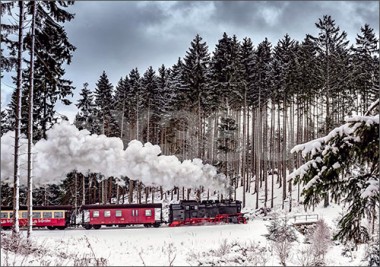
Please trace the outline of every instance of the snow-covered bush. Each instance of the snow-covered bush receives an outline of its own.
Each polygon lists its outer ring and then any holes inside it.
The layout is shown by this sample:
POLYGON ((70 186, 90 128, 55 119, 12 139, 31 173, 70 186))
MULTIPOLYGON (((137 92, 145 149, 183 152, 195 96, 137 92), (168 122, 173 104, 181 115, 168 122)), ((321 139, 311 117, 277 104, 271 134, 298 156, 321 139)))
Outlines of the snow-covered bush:
POLYGON ((267 239, 277 242, 281 242, 285 240, 289 242, 293 242, 297 240, 297 239, 294 228, 290 225, 288 223, 288 217, 280 218, 276 215, 273 220, 271 222, 269 226, 267 226, 268 230, 267 239))
POLYGON ((223 242, 215 249, 211 250, 207 252, 198 253, 192 252, 188 254, 187 260, 190 265, 207 266, 265 266, 269 258, 267 246, 262 246, 258 243, 252 241, 249 243, 240 243, 235 241, 229 242, 227 240, 223 240, 223 242))
POLYGON ((366 255, 366 259, 368 262, 368 266, 372 267, 376 266, 380 266, 380 250, 379 239, 377 238, 372 242, 368 245, 368 249, 366 255))
POLYGON ((279 258, 282 265, 286 267, 286 261, 289 256, 290 252, 292 246, 291 243, 297 240, 296 234, 294 228, 288 224, 288 219, 286 216, 281 219, 275 216, 273 221, 267 226, 269 234, 267 234, 267 239, 272 241, 273 250, 279 258))
POLYGON ((316 224, 315 230, 312 234, 310 238, 313 257, 314 259, 313 265, 317 266, 324 265, 325 261, 325 256, 328 251, 328 250, 331 245, 332 244, 330 231, 327 225, 324 221, 325 220, 319 220, 316 224))

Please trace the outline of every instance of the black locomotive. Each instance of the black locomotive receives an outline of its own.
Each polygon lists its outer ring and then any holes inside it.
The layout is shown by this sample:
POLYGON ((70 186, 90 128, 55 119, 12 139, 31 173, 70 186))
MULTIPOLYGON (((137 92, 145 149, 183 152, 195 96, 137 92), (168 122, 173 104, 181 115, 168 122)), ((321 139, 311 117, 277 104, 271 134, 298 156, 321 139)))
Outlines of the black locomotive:
POLYGON ((183 200, 176 204, 171 204, 169 207, 169 226, 171 227, 183 225, 189 225, 211 223, 246 223, 246 219, 241 212, 241 201, 225 200, 220 201, 216 200, 206 200, 199 202, 192 200, 187 201, 183 200))

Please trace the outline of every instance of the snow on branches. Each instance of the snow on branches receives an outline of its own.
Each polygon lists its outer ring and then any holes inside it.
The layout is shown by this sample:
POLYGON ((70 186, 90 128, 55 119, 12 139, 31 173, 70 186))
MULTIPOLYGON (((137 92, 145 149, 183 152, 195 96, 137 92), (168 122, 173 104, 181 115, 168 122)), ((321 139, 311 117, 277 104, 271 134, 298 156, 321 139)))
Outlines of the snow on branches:
POLYGON ((363 229, 360 223, 361 218, 366 215, 370 219, 376 219, 376 215, 375 208, 379 201, 379 114, 373 114, 375 109, 372 104, 371 108, 372 112, 368 112, 365 116, 354 116, 346 119, 346 123, 332 130, 328 135, 306 143, 295 146, 291 151, 292 153, 301 152, 306 162, 297 169, 290 173, 287 179, 303 185, 304 204, 309 206, 319 203, 324 195, 329 194, 336 200, 343 200, 348 206, 348 213, 343 217, 339 223, 341 229, 336 237, 346 241, 353 239, 357 242, 363 234, 363 229))

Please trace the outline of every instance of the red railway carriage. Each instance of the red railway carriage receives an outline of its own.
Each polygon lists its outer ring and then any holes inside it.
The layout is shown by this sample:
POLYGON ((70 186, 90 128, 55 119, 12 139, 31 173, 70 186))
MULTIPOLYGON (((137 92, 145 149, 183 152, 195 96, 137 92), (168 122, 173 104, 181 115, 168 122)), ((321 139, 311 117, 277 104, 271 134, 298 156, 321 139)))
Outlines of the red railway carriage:
MULTIPOLYGON (((59 229, 63 230, 70 225, 70 220, 73 207, 69 205, 61 205, 59 206, 34 206, 32 215, 33 219, 33 227, 46 227, 51 230, 55 229, 59 229)), ((5 230, 10 229, 13 224, 13 207, 1 207, 0 218, 1 224, 1 228, 5 230)), ((27 215, 27 206, 20 206, 19 211, 19 223, 20 227, 26 227, 28 222, 27 215)))
POLYGON ((162 222, 162 204, 123 204, 93 205, 84 205, 81 207, 82 215, 82 226, 86 229, 92 229, 90 228, 99 229, 102 225, 109 226, 116 226, 123 227, 129 225, 133 225, 142 224, 146 227, 159 227, 162 222))

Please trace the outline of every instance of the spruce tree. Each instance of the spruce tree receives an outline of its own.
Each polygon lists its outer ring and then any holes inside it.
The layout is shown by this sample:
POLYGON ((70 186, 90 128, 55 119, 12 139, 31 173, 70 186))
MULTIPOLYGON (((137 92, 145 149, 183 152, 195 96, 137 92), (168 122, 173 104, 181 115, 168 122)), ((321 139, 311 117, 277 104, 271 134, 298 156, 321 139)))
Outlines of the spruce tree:
POLYGON ((83 86, 82 90, 80 94, 81 97, 76 105, 79 111, 76 115, 74 122, 74 124, 79 130, 86 129, 91 133, 94 133, 99 132, 99 126, 95 124, 96 120, 96 112, 94 100, 94 96, 90 89, 88 89, 88 83, 84 83, 83 86))
POLYGON ((379 75, 378 54, 379 52, 377 47, 378 45, 378 40, 375 35, 372 28, 367 24, 365 24, 364 27, 361 27, 361 34, 362 35, 358 34, 356 40, 356 47, 352 48, 354 53, 353 57, 354 71, 353 70, 354 78, 355 88, 356 93, 360 95, 361 101, 362 106, 360 108, 361 112, 366 111, 371 101, 375 101, 379 96, 379 86, 378 79, 379 75))
POLYGON ((294 183, 301 183, 304 187, 302 193, 304 197, 304 205, 309 206, 318 204, 330 190, 331 196, 335 201, 342 201, 347 204, 347 212, 338 223, 339 230, 333 237, 345 243, 352 240, 356 244, 369 241, 370 232, 374 231, 375 222, 377 218, 377 208, 379 204, 379 134, 379 103, 378 99, 364 116, 355 116, 347 119, 347 123, 331 131, 328 135, 294 147, 291 152, 302 152, 302 155, 307 161, 296 170, 289 175, 288 180, 294 179, 294 183), (371 229, 362 223, 364 217, 368 217, 372 222, 371 229))
POLYGON ((144 74, 141 80, 141 85, 143 89, 144 94, 142 96, 145 113, 143 118, 146 122, 146 139, 143 141, 151 142, 154 136, 155 136, 154 129, 156 129, 156 124, 155 124, 157 117, 156 115, 158 110, 157 104, 158 105, 157 99, 158 95, 158 91, 157 78, 155 72, 151 66, 150 66, 144 74))
POLYGON ((109 81, 108 76, 104 70, 96 84, 95 95, 95 102, 97 109, 97 119, 99 123, 99 132, 96 134, 103 134, 109 137, 115 136, 119 137, 118 130, 119 132, 118 126, 115 120, 111 111, 113 103, 112 92, 113 94, 113 85, 109 81))

